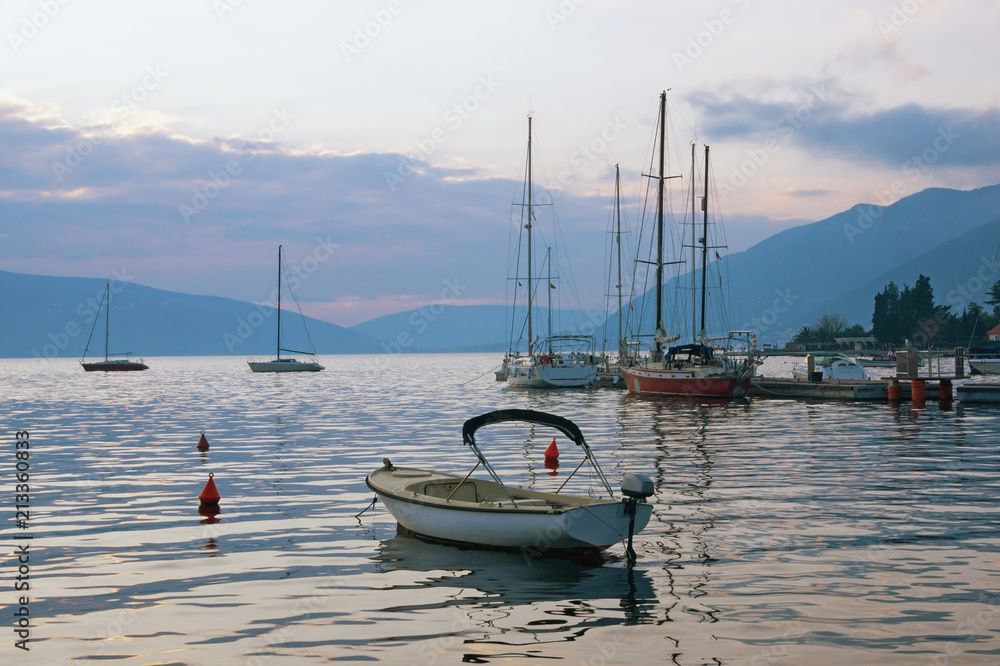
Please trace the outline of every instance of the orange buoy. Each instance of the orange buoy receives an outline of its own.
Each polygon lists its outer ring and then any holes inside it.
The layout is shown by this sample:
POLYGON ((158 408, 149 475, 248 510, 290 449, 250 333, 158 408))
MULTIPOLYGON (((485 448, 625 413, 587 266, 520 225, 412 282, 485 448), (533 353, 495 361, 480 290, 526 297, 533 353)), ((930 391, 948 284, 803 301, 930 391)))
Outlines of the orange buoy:
POLYGON ((204 431, 202 431, 201 436, 197 445, 197 450, 203 452, 209 450, 210 446, 206 438, 204 431))
POLYGON ((556 438, 553 436, 553 440, 544 452, 544 456, 546 460, 554 460, 558 459, 559 455, 558 448, 556 444, 556 438))
POLYGON ((941 379, 939 382, 939 402, 949 402, 953 399, 952 381, 949 379, 941 379))
POLYGON ((202 505, 218 505, 221 496, 213 480, 214 474, 210 472, 209 478, 199 496, 199 499, 202 505))
POLYGON ((889 382, 887 390, 887 397, 889 401, 896 402, 900 401, 901 397, 901 387, 899 381, 892 378, 889 382))
POLYGON ((921 379, 915 379, 911 381, 911 399, 913 403, 922 404, 925 402, 926 392, 926 387, 925 380, 921 379))

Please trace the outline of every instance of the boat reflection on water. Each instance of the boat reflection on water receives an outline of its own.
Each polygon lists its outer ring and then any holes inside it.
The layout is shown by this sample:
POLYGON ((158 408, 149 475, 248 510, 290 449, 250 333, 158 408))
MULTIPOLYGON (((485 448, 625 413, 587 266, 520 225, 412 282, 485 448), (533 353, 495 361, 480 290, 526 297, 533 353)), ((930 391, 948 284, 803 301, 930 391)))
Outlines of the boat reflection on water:
MULTIPOLYGON (((400 526, 395 537, 382 541, 374 560, 379 572, 408 571, 434 573, 425 580, 431 587, 473 589, 482 593, 482 597, 452 596, 441 605, 464 608, 471 624, 487 632, 489 641, 503 640, 497 633, 510 629, 506 625, 493 631, 480 613, 485 609, 509 608, 513 617, 516 606, 544 607, 547 613, 564 619, 551 623, 567 633, 568 640, 598 626, 613 626, 623 624, 645 624, 657 622, 657 598, 652 582, 645 571, 626 566, 624 561, 601 553, 572 558, 532 557, 528 553, 460 548, 426 542, 414 537, 400 526), (613 606, 603 606, 601 600, 613 600, 613 606), (617 617, 612 610, 620 607, 623 614, 617 617)), ((542 633, 553 631, 553 627, 535 628, 542 633)), ((520 627, 529 632, 532 627, 520 627)))
POLYGON ((669 405, 691 405, 703 407, 720 407, 746 405, 750 403, 745 396, 725 397, 691 396, 669 396, 650 394, 637 394, 630 392, 622 396, 622 400, 631 402, 669 405))

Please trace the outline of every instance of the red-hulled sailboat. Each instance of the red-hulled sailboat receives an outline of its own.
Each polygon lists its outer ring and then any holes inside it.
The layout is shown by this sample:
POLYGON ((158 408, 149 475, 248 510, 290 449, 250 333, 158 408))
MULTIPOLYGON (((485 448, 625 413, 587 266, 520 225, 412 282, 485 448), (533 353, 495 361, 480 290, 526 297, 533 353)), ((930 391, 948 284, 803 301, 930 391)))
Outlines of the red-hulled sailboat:
MULTIPOLYGON (((640 358, 634 354, 624 354, 620 362, 620 373, 629 391, 635 394, 688 397, 733 397, 745 394, 758 361, 754 355, 748 353, 744 359, 737 361, 727 354, 725 348, 707 339, 705 318, 708 251, 708 172, 709 148, 705 145, 705 190, 702 205, 704 217, 701 237, 696 239, 694 177, 695 146, 692 146, 692 254, 701 249, 700 330, 690 343, 667 347, 663 345, 679 340, 679 335, 667 336, 663 318, 663 273, 664 183, 666 179, 676 177, 665 175, 666 92, 660 96, 659 129, 659 174, 651 177, 658 181, 656 213, 656 262, 646 262, 656 266, 655 288, 656 328, 649 357, 640 358)), ((696 272, 692 261, 692 311, 696 306, 696 272)), ((731 332, 725 339, 731 341, 738 335, 749 336, 749 332, 731 332)))

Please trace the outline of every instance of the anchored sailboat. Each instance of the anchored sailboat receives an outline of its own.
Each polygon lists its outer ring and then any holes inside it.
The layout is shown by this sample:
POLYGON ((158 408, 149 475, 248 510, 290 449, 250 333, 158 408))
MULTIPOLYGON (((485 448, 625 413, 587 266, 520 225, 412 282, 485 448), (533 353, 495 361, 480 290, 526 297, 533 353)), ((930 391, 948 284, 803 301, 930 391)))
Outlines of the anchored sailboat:
POLYGON ((252 372, 314 372, 324 370, 323 366, 314 361, 300 361, 296 358, 280 356, 282 352, 305 354, 314 358, 314 353, 310 343, 310 351, 300 351, 283 348, 281 344, 281 289, 282 267, 282 246, 279 246, 278 257, 277 320, 276 351, 275 359, 268 361, 247 361, 252 372))
MULTIPOLYGON (((705 189, 701 207, 704 213, 701 237, 697 238, 694 211, 694 146, 692 148, 692 254, 701 249, 701 278, 700 293, 695 278, 695 256, 691 263, 692 285, 692 311, 696 309, 700 294, 700 329, 693 333, 690 343, 663 348, 668 344, 681 339, 679 334, 667 335, 663 317, 663 267, 669 262, 664 262, 664 181, 678 176, 665 175, 666 92, 660 98, 659 133, 659 175, 649 177, 658 180, 656 210, 656 262, 650 262, 656 266, 655 288, 656 310, 652 349, 648 358, 641 359, 634 355, 622 363, 621 374, 629 391, 638 394, 696 397, 731 397, 745 394, 758 359, 749 353, 744 361, 734 362, 720 345, 708 339, 706 331, 706 312, 708 248, 708 194, 709 148, 705 146, 705 189)), ((730 332, 729 340, 737 332, 730 332)))
POLYGON ((110 309, 110 283, 106 283, 106 293, 99 307, 98 314, 95 318, 94 322, 81 363, 85 371, 139 371, 148 369, 147 365, 140 360, 132 361, 128 357, 132 352, 109 354, 110 309), (105 309, 105 352, 103 361, 85 362, 90 343, 99 318, 101 308, 105 309), (125 356, 125 359, 114 359, 110 356, 125 356))
POLYGON ((551 247, 547 256, 549 275, 546 288, 549 296, 547 337, 539 343, 534 336, 532 311, 534 296, 533 262, 532 231, 534 223, 532 192, 532 150, 531 115, 528 119, 528 154, 525 186, 526 196, 524 228, 527 232, 527 305, 526 324, 528 343, 527 355, 522 355, 514 349, 515 344, 512 338, 511 349, 505 357, 499 376, 505 378, 510 386, 522 388, 568 388, 588 386, 595 382, 598 372, 598 360, 595 355, 596 339, 588 335, 553 335, 551 324, 551 291, 553 287, 551 273, 551 247))

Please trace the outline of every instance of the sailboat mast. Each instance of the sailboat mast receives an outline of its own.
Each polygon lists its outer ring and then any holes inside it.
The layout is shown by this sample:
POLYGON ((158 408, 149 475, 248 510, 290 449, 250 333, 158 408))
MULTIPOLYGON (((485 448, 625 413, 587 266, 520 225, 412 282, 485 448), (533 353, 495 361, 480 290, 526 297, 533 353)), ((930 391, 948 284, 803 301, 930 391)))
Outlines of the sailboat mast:
POLYGON ((704 339, 706 332, 706 294, 708 234, 707 235, 708 223, 708 202, 709 170, 709 146, 705 145, 705 177, 704 194, 702 202, 703 210, 703 235, 701 240, 702 244, 701 318, 701 338, 704 339))
POLYGON ((110 283, 106 283, 106 320, 105 343, 105 362, 107 362, 109 358, 109 340, 110 318, 110 283))
POLYGON ((621 245, 620 241, 621 233, 620 198, 620 174, 619 165, 616 164, 615 202, 616 224, 617 231, 616 236, 617 264, 618 278, 617 282, 618 304, 618 333, 619 349, 620 351, 623 338, 622 319, 622 310, 623 306, 622 297, 621 249, 621 245))
POLYGON ((550 355, 552 354, 551 341, 552 330, 551 319, 552 312, 551 299, 552 283, 551 260, 551 247, 547 247, 547 254, 548 276, 547 303, 548 307, 547 324, 548 333, 547 334, 550 340, 548 351, 550 355))
POLYGON ((528 341, 528 351, 529 357, 533 352, 533 346, 534 340, 532 328, 532 243, 532 225, 533 219, 532 204, 532 118, 529 114, 528 119, 528 149, 527 172, 527 223, 524 227, 528 230, 527 241, 527 264, 528 268, 527 283, 528 296, 527 319, 528 341))
POLYGON ((281 296, 281 275, 282 271, 281 262, 281 256, 282 246, 279 244, 278 261, 278 284, 277 307, 277 329, 276 352, 276 360, 280 359, 280 340, 281 296))
MULTIPOLYGON (((657 250, 656 273, 656 318, 655 329, 660 332, 663 328, 662 323, 663 256, 663 220, 665 167, 664 169, 665 139, 666 91, 662 91, 660 99, 660 126, 659 130, 660 136, 657 211, 657 250)), ((655 355, 658 359, 662 351, 662 344, 658 338, 660 334, 655 334, 655 355)))
POLYGON ((691 173, 691 231, 692 235, 691 248, 692 257, 691 260, 691 273, 692 341, 697 340, 697 298, 696 300, 697 288, 696 252, 697 242, 696 205, 697 200, 696 195, 695 181, 696 155, 696 142, 692 142, 691 173))

